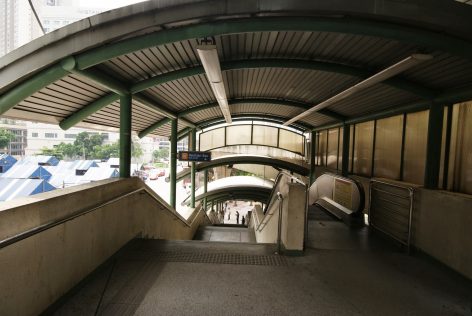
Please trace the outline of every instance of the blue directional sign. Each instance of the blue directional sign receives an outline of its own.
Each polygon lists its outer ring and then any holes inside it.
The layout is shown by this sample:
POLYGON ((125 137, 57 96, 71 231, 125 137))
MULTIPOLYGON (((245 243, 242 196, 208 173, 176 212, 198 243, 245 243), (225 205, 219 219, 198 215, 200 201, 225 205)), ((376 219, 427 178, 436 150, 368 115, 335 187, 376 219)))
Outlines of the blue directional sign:
POLYGON ((195 151, 179 151, 178 154, 178 160, 183 161, 191 161, 198 162, 207 161, 211 161, 211 152, 195 151))

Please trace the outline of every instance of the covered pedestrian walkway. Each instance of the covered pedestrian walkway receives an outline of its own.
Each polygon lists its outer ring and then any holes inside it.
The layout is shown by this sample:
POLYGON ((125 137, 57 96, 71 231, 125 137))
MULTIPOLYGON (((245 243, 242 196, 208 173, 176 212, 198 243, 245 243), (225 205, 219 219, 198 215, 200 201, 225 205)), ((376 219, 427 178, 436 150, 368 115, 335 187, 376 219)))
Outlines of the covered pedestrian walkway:
POLYGON ((371 1, 199 0, 155 0, 121 8, 82 20, 46 35, 0 58, 0 116, 58 124, 64 130, 77 126, 120 131, 120 177, 40 194, 0 204, 0 310, 9 315, 35 315, 41 313, 101 315, 208 314, 310 314, 369 315, 388 314, 466 315, 471 313, 472 241, 468 234, 472 219, 472 179, 470 175, 472 144, 472 7, 454 0, 371 1), (170 138, 170 200, 168 204, 139 179, 130 177, 131 136, 161 135, 170 138), (212 224, 207 214, 212 201, 219 206, 232 199, 251 200, 255 205, 247 228, 257 243, 228 243, 193 240, 197 232, 212 224), (177 139, 189 138, 189 150, 209 152, 215 155, 211 162, 190 163, 190 215, 185 219, 176 212, 177 139), (236 186, 223 186, 211 194, 210 168, 231 168, 239 163, 273 166, 277 172, 269 185, 250 186, 247 181, 236 186), (358 211, 359 227, 349 227, 310 203, 309 196, 313 190, 328 208, 351 212, 357 201, 366 201, 358 211), (326 181, 314 184, 325 173, 337 174, 326 181), (198 172, 203 172, 200 197, 197 188, 198 172))

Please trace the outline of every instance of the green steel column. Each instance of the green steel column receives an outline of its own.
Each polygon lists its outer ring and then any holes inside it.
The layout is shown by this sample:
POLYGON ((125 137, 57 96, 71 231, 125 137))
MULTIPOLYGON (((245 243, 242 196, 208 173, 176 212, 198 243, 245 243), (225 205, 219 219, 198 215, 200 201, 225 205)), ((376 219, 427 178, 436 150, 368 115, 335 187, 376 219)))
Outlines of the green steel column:
MULTIPOLYGON (((207 168, 204 172, 204 194, 208 193, 207 192, 208 175, 208 171, 207 168)), ((207 199, 205 196, 204 201, 204 209, 207 210, 207 199)))
POLYGON ((310 165, 310 181, 309 179, 310 186, 312 185, 316 178, 315 172, 316 158, 316 132, 312 131, 311 134, 311 146, 310 165))
POLYGON ((424 187, 430 189, 437 189, 439 182, 440 163, 442 139, 442 130, 444 110, 444 106, 432 103, 430 107, 428 127, 427 144, 426 159, 425 168, 424 187))
POLYGON ((350 138, 350 124, 344 124, 343 127, 343 137, 342 158, 342 176, 347 177, 349 174, 349 158, 350 138))
POLYGON ((120 177, 125 178, 130 178, 131 153, 131 131, 132 109, 131 103, 132 95, 120 96, 120 169, 120 177))
MULTIPOLYGON (((195 193, 196 187, 195 183, 196 163, 192 161, 191 166, 191 207, 195 209, 195 193)), ((191 134, 191 150, 194 151, 196 150, 196 129, 192 129, 191 134)))
POLYGON ((171 140, 170 149, 171 153, 170 162, 170 204, 174 209, 176 206, 176 180, 177 158, 177 119, 173 119, 171 122, 171 140))

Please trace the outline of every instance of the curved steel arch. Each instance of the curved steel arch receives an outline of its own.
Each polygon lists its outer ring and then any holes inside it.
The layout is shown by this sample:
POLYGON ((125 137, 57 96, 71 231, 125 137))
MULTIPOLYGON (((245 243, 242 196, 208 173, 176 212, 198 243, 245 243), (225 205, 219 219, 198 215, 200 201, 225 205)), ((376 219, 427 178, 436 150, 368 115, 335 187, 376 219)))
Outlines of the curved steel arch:
MULTIPOLYGON (((223 71, 243 69, 262 68, 289 68, 307 70, 314 70, 330 72, 348 75, 364 79, 373 74, 362 68, 338 63, 290 59, 255 59, 253 60, 225 61, 220 64, 223 71)), ((204 74, 204 68, 198 65, 197 67, 187 68, 155 76, 136 83, 129 88, 129 92, 135 94, 143 91, 154 86, 189 77, 204 74)), ((426 99, 430 99, 437 95, 435 91, 409 81, 396 77, 385 81, 384 83, 398 89, 406 91, 426 99)), ((60 125, 71 127, 65 123, 68 121, 78 122, 75 116, 79 116, 82 120, 85 119, 84 115, 89 115, 101 109, 117 99, 119 97, 112 98, 106 96, 96 100, 91 103, 62 121, 60 125)), ((329 116, 338 120, 343 120, 344 116, 329 110, 325 109, 318 112, 324 115, 329 116)), ((300 106, 293 101, 289 101, 296 106, 302 107, 308 109, 310 104, 300 106)), ((116 83, 111 86, 126 86, 125 83, 116 83)), ((81 75, 86 75, 86 71, 80 70, 81 75)), ((96 73, 91 76, 97 78, 96 73)), ((206 109, 209 104, 201 108, 206 109)), ((173 115, 184 116, 178 113, 173 115)), ((113 79, 104 81, 117 81, 113 79)), ((77 62, 73 60, 73 66, 77 62)), ((215 105, 218 103, 210 103, 215 105)))
MULTIPOLYGON (((390 22, 370 21, 372 20, 345 17, 341 18, 328 18, 327 17, 284 17, 250 18, 212 22, 165 30, 126 39, 118 42, 92 49, 76 55, 76 69, 82 70, 116 57, 142 49, 184 40, 203 37, 237 33, 272 31, 299 31, 332 32, 380 37, 427 47, 467 58, 472 60, 472 43, 466 40, 427 30, 397 24, 390 22)), ((0 115, 18 103, 34 93, 68 74, 59 62, 38 73, 27 80, 15 86, 0 97, 0 115)))
MULTIPOLYGON (((196 171, 199 172, 207 169, 225 165, 248 164, 254 164, 271 166, 275 168, 284 169, 305 176, 309 175, 309 168, 300 165, 295 163, 271 157, 254 155, 232 155, 213 159, 212 161, 206 162, 196 163, 196 171)), ((190 175, 190 168, 182 171, 177 175, 177 179, 180 180, 190 175)))
POLYGON ((379 37, 413 44, 450 53, 470 59, 472 58, 472 43, 463 39, 415 27, 406 26, 391 22, 379 21, 348 17, 336 18, 314 16, 310 17, 282 17, 248 18, 210 22, 166 30, 162 32, 157 32, 127 39, 122 41, 97 48, 77 55, 78 69, 82 70, 116 57, 130 53, 134 51, 179 41, 212 36, 218 36, 228 34, 254 32, 287 31, 298 31, 331 32, 379 37))
MULTIPOLYGON (((266 59, 256 59, 232 61, 225 61, 221 62, 221 70, 226 71, 242 69, 267 68, 287 68, 307 70, 313 70, 336 73, 356 77, 363 79, 367 78, 374 73, 366 69, 339 63, 320 61, 289 59, 266 59)), ((134 84, 130 88, 130 93, 135 93, 143 91, 151 87, 173 81, 188 77, 204 74, 204 70, 202 66, 182 69, 167 73, 162 74, 146 79, 134 84)), ((386 80, 384 83, 398 89, 404 90, 426 99, 430 99, 436 95, 435 91, 408 80, 397 77, 386 80)))

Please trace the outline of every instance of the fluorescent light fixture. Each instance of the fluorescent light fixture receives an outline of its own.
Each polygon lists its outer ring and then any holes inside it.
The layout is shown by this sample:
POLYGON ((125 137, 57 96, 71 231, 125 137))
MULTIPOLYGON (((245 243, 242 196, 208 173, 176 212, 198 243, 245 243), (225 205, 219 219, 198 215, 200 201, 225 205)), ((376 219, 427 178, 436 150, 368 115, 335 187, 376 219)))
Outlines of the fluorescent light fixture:
POLYGON ((202 45, 197 47, 197 52, 199 56, 213 92, 222 112, 226 122, 231 125, 232 121, 223 80, 217 51, 215 45, 202 45))
POLYGON ((414 54, 393 65, 364 80, 334 96, 318 104, 287 121, 283 125, 287 126, 303 118, 312 113, 327 107, 350 96, 359 91, 363 90, 388 79, 424 61, 431 60, 434 56, 423 54, 414 54))

